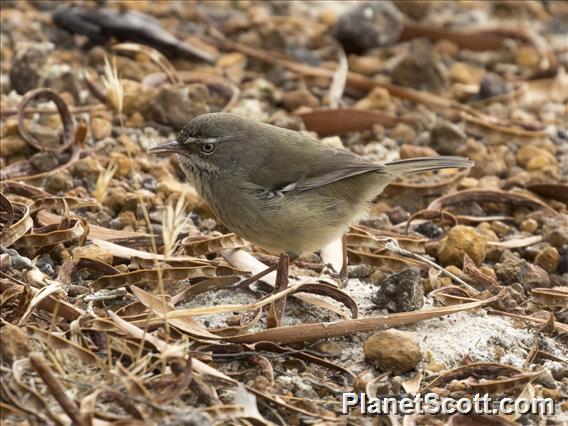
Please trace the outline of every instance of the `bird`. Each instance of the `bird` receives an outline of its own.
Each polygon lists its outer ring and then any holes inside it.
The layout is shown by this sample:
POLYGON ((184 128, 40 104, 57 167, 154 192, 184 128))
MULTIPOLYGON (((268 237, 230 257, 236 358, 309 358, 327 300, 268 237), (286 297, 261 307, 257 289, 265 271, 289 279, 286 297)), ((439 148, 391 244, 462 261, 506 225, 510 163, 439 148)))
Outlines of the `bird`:
POLYGON ((466 158, 453 156, 433 156, 399 160, 380 164, 360 156, 346 149, 332 147, 302 133, 253 120, 233 113, 207 113, 194 118, 179 131, 175 140, 153 147, 148 151, 152 154, 175 153, 180 167, 188 179, 207 202, 218 219, 231 231, 266 251, 280 256, 280 263, 285 264, 288 259, 316 251, 343 235, 349 226, 364 216, 373 201, 390 182, 404 175, 441 169, 471 167, 474 163, 466 158))

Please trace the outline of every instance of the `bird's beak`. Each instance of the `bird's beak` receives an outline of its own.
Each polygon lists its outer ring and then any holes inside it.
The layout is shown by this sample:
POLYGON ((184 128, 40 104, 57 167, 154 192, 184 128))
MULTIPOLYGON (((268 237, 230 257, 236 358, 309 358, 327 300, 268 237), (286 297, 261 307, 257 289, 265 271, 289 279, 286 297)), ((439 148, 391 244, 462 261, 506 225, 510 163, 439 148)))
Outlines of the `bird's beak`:
POLYGON ((147 152, 150 154, 174 153, 187 153, 187 150, 176 140, 175 140, 150 148, 147 152))

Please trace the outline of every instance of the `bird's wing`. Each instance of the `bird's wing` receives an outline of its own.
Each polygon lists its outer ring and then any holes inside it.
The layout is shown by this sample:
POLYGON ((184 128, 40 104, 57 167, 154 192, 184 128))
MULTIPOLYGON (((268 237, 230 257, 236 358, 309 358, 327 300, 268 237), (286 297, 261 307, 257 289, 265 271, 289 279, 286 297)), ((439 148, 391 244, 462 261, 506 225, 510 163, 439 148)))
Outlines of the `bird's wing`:
POLYGON ((250 182, 272 192, 286 193, 291 191, 300 192, 330 184, 339 180, 373 171, 386 173, 384 166, 365 159, 345 149, 333 148, 326 146, 319 142, 304 138, 297 141, 289 140, 287 145, 280 145, 270 153, 272 159, 277 157, 280 161, 270 161, 270 169, 262 164, 253 170, 249 176, 250 182), (310 145, 308 150, 306 145, 310 145), (309 151, 309 155, 305 154, 309 151))

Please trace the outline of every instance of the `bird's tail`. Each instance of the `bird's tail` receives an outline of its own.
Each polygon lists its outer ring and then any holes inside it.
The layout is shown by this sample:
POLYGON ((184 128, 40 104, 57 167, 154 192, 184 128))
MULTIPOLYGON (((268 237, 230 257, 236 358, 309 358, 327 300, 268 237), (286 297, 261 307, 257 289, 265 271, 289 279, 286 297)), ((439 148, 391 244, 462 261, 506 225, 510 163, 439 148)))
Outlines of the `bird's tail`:
POLYGON ((459 168, 472 167, 474 162, 464 157, 450 156, 431 156, 429 157, 420 157, 395 161, 384 164, 386 171, 390 174, 397 176, 421 172, 431 171, 448 168, 459 168))

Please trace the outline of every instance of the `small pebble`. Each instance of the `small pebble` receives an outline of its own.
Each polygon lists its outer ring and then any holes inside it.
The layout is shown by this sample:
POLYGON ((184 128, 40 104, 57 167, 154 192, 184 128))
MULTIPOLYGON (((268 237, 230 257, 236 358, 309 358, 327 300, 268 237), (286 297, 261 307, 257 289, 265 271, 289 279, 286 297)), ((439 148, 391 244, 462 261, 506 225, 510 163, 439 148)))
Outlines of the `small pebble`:
POLYGON ((538 265, 530 263, 523 259, 517 254, 510 251, 506 250, 501 257, 500 262, 495 265, 494 269, 498 279, 506 285, 520 282, 525 290, 529 290, 536 287, 550 287, 550 281, 548 273, 544 269, 538 265))
POLYGON ((471 258, 478 266, 485 258, 487 250, 486 241, 483 236, 476 232, 474 228, 468 226, 458 225, 451 229, 446 236, 441 242, 438 248, 438 259, 444 266, 451 265, 462 266, 465 253, 471 258))
POLYGON ((541 267, 546 271, 551 274, 557 270, 560 260, 560 255, 556 249, 551 246, 547 246, 538 253, 535 258, 535 263, 541 267))
POLYGON ((439 226, 431 222, 425 222, 415 227, 415 231, 431 239, 435 239, 443 235, 443 229, 439 226))
POLYGON ((529 218, 522 221, 520 226, 521 230, 526 232, 533 233, 538 229, 538 222, 531 218, 529 218))
POLYGON ((400 272, 394 273, 382 282, 376 294, 372 299, 373 303, 380 309, 386 309, 390 312, 406 312, 420 309, 424 303, 424 290, 421 281, 419 268, 411 267, 400 272))
POLYGON ((391 1, 383 1, 379 2, 370 2, 358 5, 350 9, 341 16, 334 30, 335 36, 347 53, 359 53, 372 48, 388 46, 394 44, 397 40, 404 26, 403 15, 391 1))
POLYGON ((367 339, 364 345, 365 356, 368 361, 375 364, 381 371, 386 371, 390 370, 404 372, 415 368, 422 359, 422 355, 418 341, 416 337, 413 333, 392 329, 377 332, 367 339))

